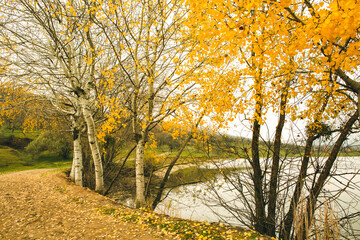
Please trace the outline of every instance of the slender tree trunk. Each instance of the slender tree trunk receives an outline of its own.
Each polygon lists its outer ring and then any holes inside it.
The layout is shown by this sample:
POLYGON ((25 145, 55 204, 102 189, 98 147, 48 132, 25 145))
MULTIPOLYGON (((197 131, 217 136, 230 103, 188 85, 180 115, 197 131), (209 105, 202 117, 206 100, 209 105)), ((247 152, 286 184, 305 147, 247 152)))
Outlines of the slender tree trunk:
POLYGON ((89 12, 88 19, 89 17, 88 31, 86 31, 86 39, 89 46, 87 57, 92 60, 89 64, 89 70, 88 74, 85 79, 86 79, 85 85, 76 89, 76 95, 78 96, 83 116, 85 120, 87 127, 87 131, 88 139, 93 160, 94 164, 95 172, 95 189, 98 193, 103 194, 105 189, 104 188, 103 166, 99 146, 97 141, 96 132, 96 128, 92 114, 89 98, 92 89, 95 84, 95 74, 96 54, 96 50, 91 34, 90 30, 93 22, 93 13, 90 9, 94 3, 90 1, 88 14, 89 12))
POLYGON ((270 237, 271 236, 275 237, 276 221, 276 206, 278 191, 278 178, 280 159, 281 140, 281 136, 285 121, 285 113, 281 113, 280 116, 275 135, 274 148, 272 163, 271 175, 270 180, 269 203, 268 207, 267 226, 267 233, 270 237))
MULTIPOLYGON (((310 191, 307 204, 307 215, 308 221, 303 222, 307 222, 308 226, 305 226, 305 230, 309 228, 314 214, 317 200, 320 193, 326 181, 330 174, 330 172, 334 163, 337 158, 339 152, 343 143, 346 139, 351 130, 353 125, 358 119, 359 115, 357 110, 346 123, 341 133, 333 147, 331 152, 319 177, 314 187, 310 191)), ((303 237, 307 237, 304 234, 303 237)))
POLYGON ((137 143, 136 154, 136 207, 146 207, 146 191, 144 173, 144 148, 148 138, 149 130, 150 126, 153 121, 153 117, 154 101, 155 96, 154 92, 155 72, 157 55, 153 54, 153 59, 150 59, 150 49, 152 46, 155 53, 156 51, 157 44, 151 42, 150 32, 151 34, 150 28, 153 22, 153 11, 151 8, 151 4, 148 5, 148 14, 147 22, 146 35, 145 56, 147 65, 146 68, 146 75, 148 79, 147 84, 147 111, 145 119, 145 128, 141 132, 141 137, 137 143))
POLYGON ((283 90, 281 95, 280 106, 280 115, 275 135, 273 155, 270 181, 269 202, 268 208, 267 225, 267 235, 275 237, 276 223, 276 207, 278 192, 278 177, 280 160, 281 140, 282 131, 284 126, 286 113, 285 115, 287 101, 288 89, 290 81, 288 80, 283 90))
POLYGON ((265 222, 265 205, 263 195, 262 181, 263 177, 260 163, 259 150, 260 123, 255 118, 253 127, 252 148, 252 162, 253 174, 252 178, 254 184, 255 204, 255 212, 256 214, 254 222, 255 230, 261 233, 266 233, 265 222))
POLYGON ((254 83, 256 91, 255 96, 255 106, 254 119, 252 133, 252 139, 251 143, 252 155, 251 164, 253 172, 252 179, 254 186, 255 208, 255 215, 254 224, 255 230, 263 234, 267 233, 266 232, 266 223, 265 204, 263 192, 263 174, 261 169, 259 151, 259 146, 260 132, 261 126, 259 122, 262 116, 262 107, 263 103, 262 96, 261 68, 259 72, 259 77, 256 78, 254 83))
POLYGON ((174 159, 173 159, 168 167, 166 172, 160 184, 158 193, 152 204, 152 209, 154 210, 161 201, 161 197, 164 190, 172 169, 178 160, 180 158, 181 154, 192 137, 191 133, 185 141, 181 148, 174 159))
MULTIPOLYGON (((288 211, 285 216, 281 224, 281 230, 280 228, 279 238, 286 240, 290 239, 290 235, 292 227, 294 223, 294 214, 299 202, 300 197, 307 173, 308 166, 311 155, 313 142, 321 135, 317 135, 313 132, 309 132, 306 142, 304 151, 304 155, 301 164, 300 172, 296 183, 293 195, 290 202, 290 206, 288 211)), ((326 95, 325 100, 322 106, 316 115, 321 117, 326 108, 330 95, 326 95)), ((317 117, 314 121, 314 123, 318 122, 317 117)))
MULTIPOLYGON (((71 180, 71 181, 75 182, 75 167, 76 163, 75 162, 75 158, 73 157, 72 167, 70 172, 69 176, 71 180)), ((73 154, 75 154, 74 152, 73 154)))
POLYGON ((136 201, 136 206, 137 208, 144 207, 146 206, 145 195, 145 188, 144 167, 144 155, 145 141, 143 137, 141 137, 137 143, 136 150, 136 198, 135 203, 136 201))
MULTIPOLYGON (((152 204, 152 209, 154 210, 161 201, 161 197, 164 190, 172 169, 178 160, 180 158, 181 154, 189 142, 192 138, 192 134, 190 134, 185 141, 181 147, 181 148, 175 157, 171 162, 167 169, 167 170, 160 184, 159 189, 157 195, 152 204)), ((196 128, 198 127, 204 115, 201 115, 196 124, 195 127, 196 128)))
POLYGON ((131 153, 135 150, 136 146, 136 144, 128 153, 123 161, 123 162, 117 174, 113 179, 107 189, 104 193, 105 197, 106 196, 119 176, 121 172, 121 171, 125 165, 125 164, 129 157, 131 153))
POLYGON ((83 96, 81 96, 80 99, 80 103, 85 121, 87 125, 87 131, 88 139, 93 160, 95 169, 95 191, 96 191, 102 194, 104 190, 103 169, 100 151, 96 136, 95 125, 91 112, 90 107, 90 105, 87 99, 83 96))
POLYGON ((302 161, 300 172, 295 188, 293 195, 290 202, 290 206, 288 211, 284 218, 280 232, 279 239, 289 240, 290 236, 291 229, 293 225, 294 216, 294 212, 298 205, 305 179, 307 172, 308 164, 310 159, 312 147, 313 143, 315 139, 314 135, 308 137, 306 142, 303 160, 302 161))
POLYGON ((74 129, 74 137, 73 141, 74 147, 74 154, 73 158, 74 170, 74 181, 76 185, 83 186, 83 177, 82 179, 83 173, 83 163, 82 154, 81 137, 80 132, 77 128, 76 130, 76 134, 74 129))
POLYGON ((76 113, 73 115, 71 115, 72 128, 73 136, 73 160, 72 169, 70 175, 71 180, 75 182, 76 185, 83 186, 83 159, 82 155, 81 136, 81 131, 80 129, 81 127, 78 121, 79 117, 76 113))

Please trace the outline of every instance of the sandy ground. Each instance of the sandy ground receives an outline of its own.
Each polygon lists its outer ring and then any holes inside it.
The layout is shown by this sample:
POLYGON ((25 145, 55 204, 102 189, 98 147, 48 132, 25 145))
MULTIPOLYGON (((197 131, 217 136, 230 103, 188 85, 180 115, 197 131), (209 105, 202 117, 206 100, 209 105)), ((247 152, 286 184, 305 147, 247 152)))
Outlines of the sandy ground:
POLYGON ((84 239, 88 240, 95 239, 139 239, 143 240, 158 239, 173 239, 173 237, 164 235, 141 227, 141 226, 120 221, 110 216, 100 214, 96 209, 102 206, 106 206, 122 208, 126 211, 131 211, 107 198, 89 190, 75 185, 67 180, 62 173, 55 170, 44 170, 32 170, 20 172, 10 173, 0 175, 0 239, 7 239, 11 240, 22 239, 84 239))

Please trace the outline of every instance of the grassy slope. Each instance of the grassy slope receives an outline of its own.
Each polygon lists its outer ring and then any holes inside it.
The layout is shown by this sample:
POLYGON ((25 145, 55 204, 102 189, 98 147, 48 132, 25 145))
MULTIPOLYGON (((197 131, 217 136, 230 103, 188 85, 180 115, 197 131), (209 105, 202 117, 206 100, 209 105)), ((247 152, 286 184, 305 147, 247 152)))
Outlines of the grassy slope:
POLYGON ((33 159, 29 156, 24 153, 24 151, 15 149, 7 146, 0 145, 0 173, 27 170, 31 169, 50 168, 71 167, 71 160, 67 159, 62 159, 57 156, 50 154, 45 152, 39 156, 35 159, 33 159))
POLYGON ((72 162, 67 159, 59 159, 59 157, 48 154, 43 154, 36 159, 32 159, 28 156, 21 152, 12 148, 4 146, 0 146, 0 173, 27 170, 32 169, 49 168, 53 168, 70 167, 72 162))
MULTIPOLYGON (((0 145, 0 173, 27 170, 33 169, 52 168, 71 167, 71 160, 67 159, 62 159, 49 153, 45 152, 43 153, 35 159, 33 159, 22 150, 12 148, 12 147, 0 145)), ((39 131, 26 132, 26 133, 20 130, 16 130, 12 131, 4 127, 0 127, 0 138, 4 139, 13 136, 20 139, 25 138, 34 139, 40 135, 39 131)))

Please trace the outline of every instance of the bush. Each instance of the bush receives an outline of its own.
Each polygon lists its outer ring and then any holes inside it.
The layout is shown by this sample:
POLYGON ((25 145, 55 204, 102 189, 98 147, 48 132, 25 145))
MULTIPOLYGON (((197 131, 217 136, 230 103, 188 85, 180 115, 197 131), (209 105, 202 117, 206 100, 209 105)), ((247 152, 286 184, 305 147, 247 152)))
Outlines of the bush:
POLYGON ((55 133, 46 132, 44 133, 43 133, 37 138, 28 145, 25 149, 25 151, 31 155, 33 159, 37 158, 41 153, 46 151, 52 154, 54 154, 64 159, 69 158, 72 149, 71 146, 71 141, 70 136, 66 136, 65 134, 57 132, 55 133))
POLYGON ((0 140, 0 145, 7 146, 16 149, 24 149, 32 140, 29 138, 21 138, 11 135, 12 136, 5 137, 1 137, 0 140))

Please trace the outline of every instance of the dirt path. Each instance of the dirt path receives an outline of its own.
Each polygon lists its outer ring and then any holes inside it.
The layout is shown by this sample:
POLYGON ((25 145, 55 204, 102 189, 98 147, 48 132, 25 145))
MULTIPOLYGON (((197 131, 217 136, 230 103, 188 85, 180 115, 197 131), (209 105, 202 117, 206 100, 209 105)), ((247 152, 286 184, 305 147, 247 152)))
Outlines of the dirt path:
POLYGON ((139 239, 143 240, 158 239, 173 239, 173 237, 161 235, 142 228, 138 225, 122 222, 110 216, 100 214, 95 208, 107 205, 113 207, 121 208, 122 206, 115 203, 107 198, 93 192, 87 189, 76 186, 64 178, 62 174, 54 170, 32 170, 28 171, 18 172, 0 175, 0 239, 7 239, 11 240, 22 239, 84 239, 88 240, 95 239, 139 239))

